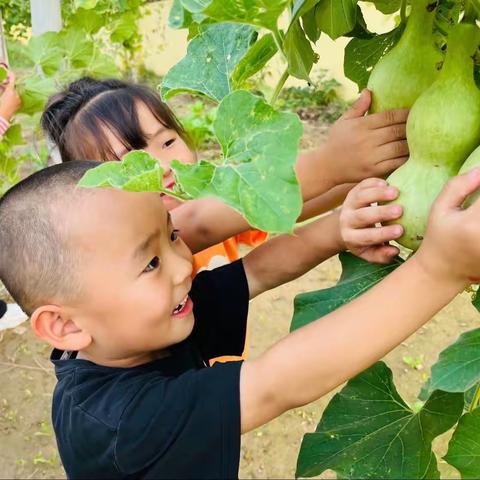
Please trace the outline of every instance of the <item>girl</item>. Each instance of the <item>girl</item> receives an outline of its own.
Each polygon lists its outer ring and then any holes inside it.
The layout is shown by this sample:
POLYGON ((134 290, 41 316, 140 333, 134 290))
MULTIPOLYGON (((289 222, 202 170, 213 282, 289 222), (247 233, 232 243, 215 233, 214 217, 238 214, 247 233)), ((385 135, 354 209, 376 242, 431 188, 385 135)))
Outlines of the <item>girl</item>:
MULTIPOLYGON (((58 147, 63 161, 83 159, 100 160, 120 160, 128 151, 142 149, 157 158, 164 170, 164 185, 171 189, 176 181, 169 165, 174 158, 185 163, 196 163, 197 155, 190 147, 187 135, 171 111, 155 92, 143 86, 112 79, 100 81, 89 78, 83 78, 72 83, 63 91, 50 99, 42 116, 42 126, 46 134, 58 147)), ((363 117, 370 105, 370 93, 364 92, 358 103, 335 124, 325 145, 313 152, 299 156, 296 168, 305 204, 300 220, 325 212, 340 204, 351 186, 342 184, 359 181, 367 176, 382 176, 401 165, 407 159, 408 149, 405 138, 405 124, 407 112, 402 110, 363 117)), ((165 206, 171 213, 174 224, 181 230, 183 239, 195 254, 194 272, 204 268, 211 268, 238 258, 238 242, 243 241, 253 246, 265 240, 266 233, 248 230, 249 226, 239 214, 217 200, 207 199, 183 203, 164 195, 165 206)))
MULTIPOLYGON (((1 94, 0 99, 0 141, 3 136, 10 126, 10 121, 14 115, 19 109, 21 105, 21 100, 15 88, 15 77, 13 72, 8 70, 8 74, 7 78, 0 87, 1 94)), ((26 320, 27 316, 22 311, 16 304, 8 304, 0 299, 0 330, 13 327, 26 320)), ((9 69, 3 63, 1 68, 9 69)))

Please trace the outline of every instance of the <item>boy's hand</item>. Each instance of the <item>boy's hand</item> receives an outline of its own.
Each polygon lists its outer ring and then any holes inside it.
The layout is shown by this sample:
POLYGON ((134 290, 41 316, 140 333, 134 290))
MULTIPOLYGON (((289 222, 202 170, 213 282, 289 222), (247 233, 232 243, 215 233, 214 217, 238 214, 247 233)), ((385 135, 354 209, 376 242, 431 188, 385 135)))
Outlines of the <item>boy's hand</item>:
POLYGON ((452 178, 444 188, 432 207, 425 236, 419 249, 413 258, 431 277, 463 283, 465 287, 471 283, 480 283, 480 200, 475 201, 468 209, 461 209, 466 197, 476 190, 480 188, 480 169, 474 169, 468 173, 452 178))
POLYGON ((1 86, 2 92, 0 98, 0 114, 5 120, 10 121, 13 116, 19 109, 21 105, 21 100, 15 88, 15 77, 13 71, 8 71, 8 76, 4 83, 1 86))
POLYGON ((393 110, 364 116, 370 107, 371 99, 371 92, 365 89, 355 104, 332 127, 326 144, 327 156, 331 161, 332 177, 336 184, 357 182, 369 177, 383 177, 402 165, 408 158, 409 152, 406 137, 406 123, 409 110, 393 110))
POLYGON ((340 215, 340 225, 341 235, 347 247, 353 254, 370 262, 385 264, 390 263, 399 252, 399 248, 388 245, 389 241, 400 237, 404 229, 399 225, 394 225, 374 227, 379 223, 398 219, 402 214, 402 207, 398 205, 373 206, 370 204, 378 202, 391 201, 398 197, 399 192, 396 188, 388 186, 386 180, 371 178, 361 182, 350 191, 345 200, 340 215))

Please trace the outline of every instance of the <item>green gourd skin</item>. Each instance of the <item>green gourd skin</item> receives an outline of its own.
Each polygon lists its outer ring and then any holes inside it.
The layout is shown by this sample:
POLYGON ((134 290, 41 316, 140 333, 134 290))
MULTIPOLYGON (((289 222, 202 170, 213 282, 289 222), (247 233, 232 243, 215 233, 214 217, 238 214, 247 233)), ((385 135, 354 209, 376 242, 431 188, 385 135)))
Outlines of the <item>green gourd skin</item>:
POLYGON ((405 164, 388 177, 387 182, 399 189, 400 194, 395 202, 403 206, 403 215, 398 223, 404 225, 404 235, 397 241, 402 245, 413 250, 418 248, 423 238, 431 206, 441 190, 450 177, 456 174, 465 160, 480 142, 480 93, 474 81, 472 56, 475 52, 480 41, 480 30, 473 24, 461 23, 452 29, 448 39, 447 54, 444 65, 438 78, 419 98, 411 110, 407 123, 407 138, 410 150, 410 158, 405 164))
POLYGON ((408 19, 406 28, 398 44, 380 60, 371 72, 367 88, 372 91, 372 101, 370 112, 372 113, 401 108, 411 108, 420 95, 424 91, 434 82, 437 77, 443 61, 443 55, 435 46, 432 32, 436 9, 431 7, 433 0, 416 0, 413 4, 411 13, 408 19))
MULTIPOLYGON (((463 165, 458 173, 460 175, 467 173, 474 168, 480 168, 480 147, 477 147, 467 159, 463 165)), ((480 191, 477 191, 469 196, 465 202, 464 205, 465 208, 469 207, 473 203, 480 197, 480 191)))

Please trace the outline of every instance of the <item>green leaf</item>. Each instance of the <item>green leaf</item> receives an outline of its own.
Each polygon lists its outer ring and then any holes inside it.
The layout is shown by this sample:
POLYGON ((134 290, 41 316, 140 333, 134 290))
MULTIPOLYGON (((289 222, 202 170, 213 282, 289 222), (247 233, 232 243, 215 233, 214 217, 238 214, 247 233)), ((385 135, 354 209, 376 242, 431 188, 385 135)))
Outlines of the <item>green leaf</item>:
POLYGON ((308 12, 314 10, 314 7, 323 0, 295 0, 293 4, 290 24, 292 24, 308 12))
POLYGON ((63 55, 61 49, 61 36, 56 32, 47 32, 39 36, 31 37, 28 44, 27 51, 29 58, 33 61, 36 66, 40 66, 46 75, 50 76, 59 70, 63 60, 63 55))
POLYGON ((350 381, 329 403, 315 432, 304 436, 297 464, 297 477, 310 477, 318 475, 327 469, 333 469, 340 478, 413 479, 439 478, 436 459, 431 447, 432 441, 439 435, 450 429, 457 421, 463 411, 463 395, 435 391, 420 411, 413 411, 399 395, 394 385, 391 371, 383 362, 379 362, 350 381))
POLYGON ((433 366, 431 372, 431 378, 428 385, 429 392, 438 389, 450 392, 464 392, 480 382, 480 328, 462 334, 457 341, 448 347, 440 353, 438 361, 433 366))
POLYGON ((455 431, 450 441, 448 451, 444 459, 461 473, 462 479, 478 479, 480 472, 480 409, 476 408, 473 412, 464 414, 461 418, 455 431))
POLYGON ((186 10, 183 6, 180 0, 174 0, 170 11, 168 19, 168 23, 169 27, 173 29, 177 29, 188 28, 192 22, 192 13, 186 10))
POLYGON ((6 80, 8 76, 8 72, 6 68, 4 66, 0 66, 0 82, 2 82, 6 80))
POLYGON ((373 3, 377 9, 381 12, 385 14, 392 14, 398 11, 400 8, 402 0, 365 0, 369 3, 373 3))
POLYGON ((20 124, 12 124, 5 133, 3 137, 2 141, 10 146, 22 145, 26 143, 25 139, 23 137, 22 132, 22 128, 20 124))
POLYGON ((288 71, 290 75, 303 80, 310 81, 309 75, 314 63, 318 62, 318 57, 313 50, 309 41, 300 25, 299 20, 292 25, 290 27, 284 39, 283 45, 284 51, 288 61, 288 71))
POLYGON ((291 0, 244 0, 240 1, 236 0, 211 0, 207 7, 203 11, 203 13, 213 19, 223 22, 235 22, 244 23, 266 28, 270 30, 276 30, 278 18, 290 3, 291 0))
POLYGON ((207 95, 214 100, 219 101, 233 90, 230 77, 242 58, 248 51, 257 34, 253 27, 231 23, 209 25, 202 28, 199 34, 189 43, 186 56, 168 72, 163 81, 161 88, 162 98, 167 99, 181 92, 200 93, 207 95))
POLYGON ((351 301, 378 283, 390 273, 404 262, 400 257, 396 257, 391 265, 383 265, 373 264, 359 258, 349 253, 341 253, 339 257, 342 267, 342 274, 336 286, 330 288, 298 295, 294 301, 294 314, 291 326, 291 331, 295 330, 309 323, 330 313, 345 304, 351 301))
POLYGON ((164 191, 163 184, 163 170, 158 162, 147 153, 142 151, 133 151, 124 156, 121 162, 116 161, 106 162, 86 172, 78 184, 78 186, 86 188, 114 188, 134 192, 160 192, 164 191))
POLYGON ((55 93, 58 89, 53 78, 49 77, 45 78, 38 76, 30 76, 32 77, 27 77, 18 82, 18 89, 22 102, 20 112, 31 115, 38 112, 42 111, 48 98, 55 93))
POLYGON ((197 165, 184 165, 178 162, 171 163, 176 175, 177 181, 183 191, 195 199, 213 195, 219 198, 242 214, 253 227, 272 232, 291 232, 302 207, 301 195, 294 171, 298 146, 302 133, 302 126, 296 114, 277 112, 262 99, 247 92, 239 90, 232 93, 223 99, 219 106, 214 124, 214 131, 222 148, 224 159, 217 168, 212 162, 202 162, 197 165))
POLYGON ((192 13, 198 13, 203 12, 204 8, 208 6, 211 0, 180 0, 183 7, 184 8, 188 11, 192 13))
POLYGON ((403 27, 399 27, 389 32, 366 39, 358 38, 353 38, 348 44, 345 50, 344 65, 344 70, 345 76, 356 83, 360 91, 367 86, 368 80, 372 69, 381 58, 393 48, 400 38, 403 31, 403 27))
POLYGON ((88 65, 94 53, 94 46, 93 41, 86 36, 84 31, 75 29, 67 29, 62 32, 63 48, 63 53, 70 61, 72 66, 76 68, 81 68, 88 65))
POLYGON ((303 28, 307 36, 312 43, 316 43, 321 35, 321 31, 317 24, 315 12, 316 8, 314 7, 302 16, 302 22, 303 28))
POLYGON ((265 35, 253 44, 245 55, 239 62, 231 75, 231 79, 234 91, 235 90, 242 87, 245 81, 262 69, 267 63, 277 52, 277 47, 272 34, 265 35))
POLYGON ((97 5, 99 1, 100 0, 74 0, 74 7, 75 9, 82 8, 87 10, 94 9, 97 5))
POLYGON ((478 287, 477 289, 472 300, 472 304, 480 313, 480 293, 478 287))
POLYGON ((356 16, 357 12, 356 8, 357 0, 323 0, 317 5, 316 12, 316 20, 320 30, 324 32, 334 40, 343 35, 351 31, 354 27, 356 23, 356 16))
POLYGON ((110 37, 111 41, 117 43, 125 42, 134 36, 137 32, 137 15, 132 12, 127 12, 120 17, 115 23, 112 30, 110 37))
POLYGON ((76 30, 82 30, 90 34, 94 34, 99 31, 104 24, 104 18, 98 13, 94 10, 87 10, 80 7, 68 20, 68 28, 73 28, 76 30))
POLYGON ((111 57, 107 57, 103 54, 101 50, 95 49, 94 53, 88 64, 85 68, 83 74, 92 76, 92 77, 101 79, 107 77, 119 77, 120 73, 119 69, 111 57))

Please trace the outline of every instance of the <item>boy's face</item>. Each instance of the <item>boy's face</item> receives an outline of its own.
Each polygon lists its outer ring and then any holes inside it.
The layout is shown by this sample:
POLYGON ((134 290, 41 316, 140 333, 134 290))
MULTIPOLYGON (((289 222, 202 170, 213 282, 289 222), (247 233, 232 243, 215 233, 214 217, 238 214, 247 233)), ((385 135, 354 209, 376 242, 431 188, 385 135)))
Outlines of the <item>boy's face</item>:
MULTIPOLYGON (((166 128, 152 113, 150 109, 142 102, 138 101, 136 104, 138 119, 141 129, 145 134, 147 138, 147 146, 143 149, 149 153, 158 160, 164 170, 164 187, 173 189, 175 184, 175 178, 170 166, 172 161, 176 159, 184 163, 195 163, 196 159, 195 155, 182 138, 175 130, 166 128)), ((107 130, 106 133, 109 141, 118 158, 122 158, 128 152, 123 145, 113 133, 107 130)), ((165 206, 168 211, 180 205, 180 200, 162 194, 162 196, 165 206)))
POLYGON ((193 326, 192 302, 187 295, 191 287, 192 259, 191 253, 172 226, 162 200, 156 193, 130 193, 113 190, 98 190, 87 196, 68 223, 68 233, 73 248, 81 253, 82 264, 79 272, 83 285, 79 300, 65 310, 77 327, 87 332, 92 338, 92 343, 85 351, 85 356, 99 363, 139 363, 155 358, 155 353, 183 340, 191 333, 193 326))

